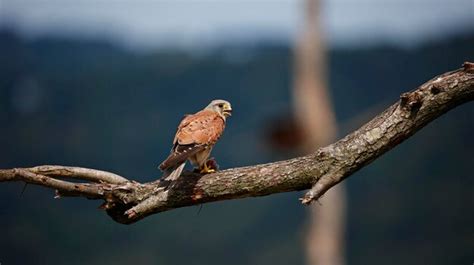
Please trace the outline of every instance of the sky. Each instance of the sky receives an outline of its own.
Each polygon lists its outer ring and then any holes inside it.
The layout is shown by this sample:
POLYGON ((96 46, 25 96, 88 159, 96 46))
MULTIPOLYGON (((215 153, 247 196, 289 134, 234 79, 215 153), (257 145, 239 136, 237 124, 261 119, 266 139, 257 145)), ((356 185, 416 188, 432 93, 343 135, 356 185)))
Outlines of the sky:
MULTIPOLYGON (((244 42, 254 42, 264 40, 292 41, 297 33, 302 21, 303 2, 299 0, 209 0, 205 1, 177 0, 172 1, 148 0, 0 0, 0 27, 13 27, 26 36, 31 37, 53 34, 99 38, 110 38, 132 47, 142 47, 178 46, 187 47, 215 45, 237 41, 244 42)), ((326 38, 330 45, 341 46, 365 45, 376 42, 383 42, 406 46, 412 46, 422 42, 468 31, 474 32, 474 0, 322 0, 322 23, 326 38)))

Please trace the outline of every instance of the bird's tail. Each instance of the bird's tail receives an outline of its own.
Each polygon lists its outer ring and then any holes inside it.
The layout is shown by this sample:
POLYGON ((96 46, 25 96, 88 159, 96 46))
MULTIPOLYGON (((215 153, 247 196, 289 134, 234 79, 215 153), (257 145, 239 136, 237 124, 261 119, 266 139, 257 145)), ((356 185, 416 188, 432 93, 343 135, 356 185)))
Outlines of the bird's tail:
POLYGON ((162 179, 166 181, 174 181, 178 179, 178 178, 181 174, 185 166, 186 162, 182 162, 184 163, 179 164, 176 166, 165 169, 163 175, 162 174, 162 179))

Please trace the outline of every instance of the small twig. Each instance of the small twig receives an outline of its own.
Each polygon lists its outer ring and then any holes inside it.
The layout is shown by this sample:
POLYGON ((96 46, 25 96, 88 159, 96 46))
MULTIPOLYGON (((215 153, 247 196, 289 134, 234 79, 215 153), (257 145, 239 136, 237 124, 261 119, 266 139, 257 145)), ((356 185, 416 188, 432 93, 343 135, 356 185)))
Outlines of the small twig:
POLYGON ((200 203, 199 208, 197 212, 197 215, 199 215, 203 207, 203 204, 201 204, 200 203))
POLYGON ((20 194, 20 197, 22 197, 27 187, 28 183, 24 183, 23 187, 20 194))

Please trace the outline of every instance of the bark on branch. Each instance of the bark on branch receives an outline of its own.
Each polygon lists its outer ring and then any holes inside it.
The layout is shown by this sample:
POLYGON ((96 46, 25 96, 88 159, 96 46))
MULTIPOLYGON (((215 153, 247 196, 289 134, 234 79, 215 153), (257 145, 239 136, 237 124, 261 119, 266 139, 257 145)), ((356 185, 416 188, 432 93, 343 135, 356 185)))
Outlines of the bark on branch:
POLYGON ((269 195, 275 193, 310 189, 301 200, 303 204, 308 204, 319 198, 329 189, 372 161, 408 138, 430 122, 451 109, 468 101, 474 100, 474 64, 465 62, 462 69, 443 74, 432 79, 413 91, 402 94, 400 100, 359 129, 346 136, 340 140, 309 155, 279 162, 229 169, 206 175, 202 175, 185 172, 175 183, 164 183, 160 180, 142 184, 105 171, 75 167, 55 166, 41 166, 29 168, 0 169, 0 182, 9 181, 19 181, 48 187, 56 190, 56 197, 75 196, 104 200, 102 207, 115 221, 125 224, 133 223, 152 214, 176 208, 222 200, 269 195))

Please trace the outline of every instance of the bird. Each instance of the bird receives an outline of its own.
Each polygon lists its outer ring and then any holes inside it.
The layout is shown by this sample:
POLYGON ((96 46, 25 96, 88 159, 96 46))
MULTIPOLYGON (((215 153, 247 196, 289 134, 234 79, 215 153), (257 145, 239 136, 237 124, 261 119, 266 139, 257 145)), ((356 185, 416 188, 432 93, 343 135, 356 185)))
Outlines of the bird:
POLYGON ((224 131, 226 123, 226 119, 232 115, 232 107, 229 101, 218 99, 211 101, 204 109, 193 114, 185 115, 178 127, 173 142, 173 146, 169 156, 161 163, 159 167, 163 172, 162 179, 169 181, 175 181, 181 174, 188 159, 198 172, 205 174, 215 172, 215 168, 209 167, 207 161, 214 146, 221 136, 224 131))

